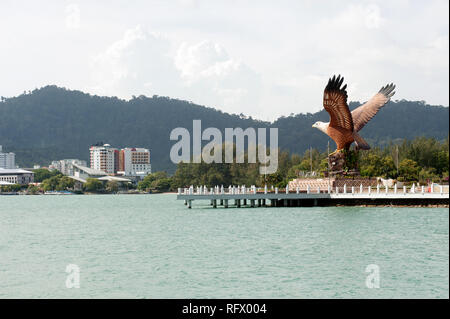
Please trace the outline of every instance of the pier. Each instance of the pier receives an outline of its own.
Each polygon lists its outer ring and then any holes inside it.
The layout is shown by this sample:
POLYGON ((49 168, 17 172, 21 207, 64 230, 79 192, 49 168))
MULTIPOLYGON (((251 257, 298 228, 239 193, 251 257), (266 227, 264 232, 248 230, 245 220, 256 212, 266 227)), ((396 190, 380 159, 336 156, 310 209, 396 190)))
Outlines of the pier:
POLYGON ((298 187, 293 190, 288 187, 284 189, 272 188, 274 189, 240 186, 230 186, 226 188, 222 186, 216 186, 212 188, 201 186, 178 189, 177 200, 184 200, 184 204, 191 209, 195 200, 207 201, 214 209, 220 206, 227 208, 231 206, 238 207, 303 207, 326 206, 357 206, 361 205, 404 206, 428 206, 432 205, 449 206, 449 186, 432 184, 431 186, 409 187, 396 187, 388 187, 380 185, 373 187, 362 187, 348 186, 344 183, 344 186, 335 188, 328 186, 327 189, 314 188, 308 185, 304 191, 298 187))

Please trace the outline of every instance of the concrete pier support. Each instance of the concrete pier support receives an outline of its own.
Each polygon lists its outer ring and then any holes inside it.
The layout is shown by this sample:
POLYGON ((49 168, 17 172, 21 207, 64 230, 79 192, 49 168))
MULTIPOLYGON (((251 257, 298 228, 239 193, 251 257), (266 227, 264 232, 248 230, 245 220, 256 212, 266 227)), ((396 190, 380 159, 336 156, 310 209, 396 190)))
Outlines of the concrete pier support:
POLYGON ((237 207, 240 208, 241 206, 241 201, 239 198, 237 201, 237 207))
POLYGON ((255 200, 251 199, 253 200, 250 200, 251 204, 251 207, 254 208, 255 206, 255 200))
POLYGON ((217 200, 214 199, 213 202, 213 208, 217 208, 217 200))
POLYGON ((192 207, 192 200, 188 200, 188 208, 191 209, 192 207))
POLYGON ((222 198, 220 201, 220 205, 223 206, 224 202, 224 200, 222 198))
POLYGON ((227 208, 228 208, 228 199, 225 199, 224 202, 224 207, 227 208))
POLYGON ((247 199, 243 199, 243 205, 246 206, 247 204, 247 199))

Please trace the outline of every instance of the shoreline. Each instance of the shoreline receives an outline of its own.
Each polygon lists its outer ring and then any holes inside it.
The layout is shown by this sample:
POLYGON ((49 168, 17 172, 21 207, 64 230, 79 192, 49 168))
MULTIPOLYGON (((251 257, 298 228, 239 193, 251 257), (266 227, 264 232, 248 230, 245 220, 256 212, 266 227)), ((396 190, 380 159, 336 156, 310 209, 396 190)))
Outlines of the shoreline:
POLYGON ((138 192, 122 193, 93 193, 89 192, 83 193, 60 193, 46 194, 42 193, 32 194, 22 193, 16 192, 12 192, 10 193, 0 193, 0 196, 14 196, 18 195, 19 196, 42 196, 40 195, 47 196, 57 196, 78 195, 153 195, 162 194, 166 195, 171 194, 175 195, 178 193, 176 192, 166 192, 142 193, 138 192))
MULTIPOLYGON (((355 202, 355 204, 347 204, 337 203, 333 205, 319 205, 314 207, 359 207, 376 208, 374 207, 382 208, 380 207, 387 208, 446 208, 450 208, 450 202, 446 203, 430 203, 418 204, 417 202, 409 204, 400 203, 398 204, 391 203, 389 204, 384 203, 374 204, 376 203, 368 204, 364 204, 355 202)), ((177 195, 177 192, 159 192, 157 193, 86 193, 78 194, 74 193, 70 194, 59 193, 51 194, 24 194, 16 193, 14 194, 0 193, 0 196, 12 196, 17 195, 21 196, 25 195, 34 196, 59 196, 76 195, 80 196, 85 195, 89 196, 90 195, 177 195)), ((302 206, 311 208, 315 206, 313 206, 302 206)), ((201 206, 210 206, 206 204, 201 206)), ((265 207, 270 209, 270 206, 265 207)))

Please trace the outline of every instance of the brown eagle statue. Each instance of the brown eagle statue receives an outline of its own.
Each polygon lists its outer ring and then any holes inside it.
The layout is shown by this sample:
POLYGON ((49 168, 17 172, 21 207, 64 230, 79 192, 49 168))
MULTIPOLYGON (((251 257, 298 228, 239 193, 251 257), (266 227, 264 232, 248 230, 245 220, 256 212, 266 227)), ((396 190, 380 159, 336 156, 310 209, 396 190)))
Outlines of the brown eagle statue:
POLYGON ((356 149, 362 149, 366 150, 371 148, 368 144, 358 133, 390 99, 394 94, 395 85, 391 83, 381 88, 378 93, 373 96, 369 101, 350 112, 347 102, 347 94, 346 89, 347 85, 342 86, 344 78, 339 75, 338 77, 334 76, 329 80, 324 92, 323 106, 330 116, 330 123, 325 123, 319 121, 312 125, 326 134, 336 142, 337 149, 333 154, 342 150, 349 150, 351 144, 355 141, 356 149))

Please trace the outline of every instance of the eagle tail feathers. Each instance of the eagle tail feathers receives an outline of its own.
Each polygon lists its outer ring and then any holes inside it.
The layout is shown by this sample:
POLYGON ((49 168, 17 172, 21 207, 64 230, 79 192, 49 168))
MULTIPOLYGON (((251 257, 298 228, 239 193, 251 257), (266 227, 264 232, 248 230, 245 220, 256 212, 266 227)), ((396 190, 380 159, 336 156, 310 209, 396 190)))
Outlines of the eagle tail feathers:
POLYGON ((355 141, 357 149, 368 150, 370 149, 370 147, 368 143, 356 132, 353 132, 353 137, 355 141))

